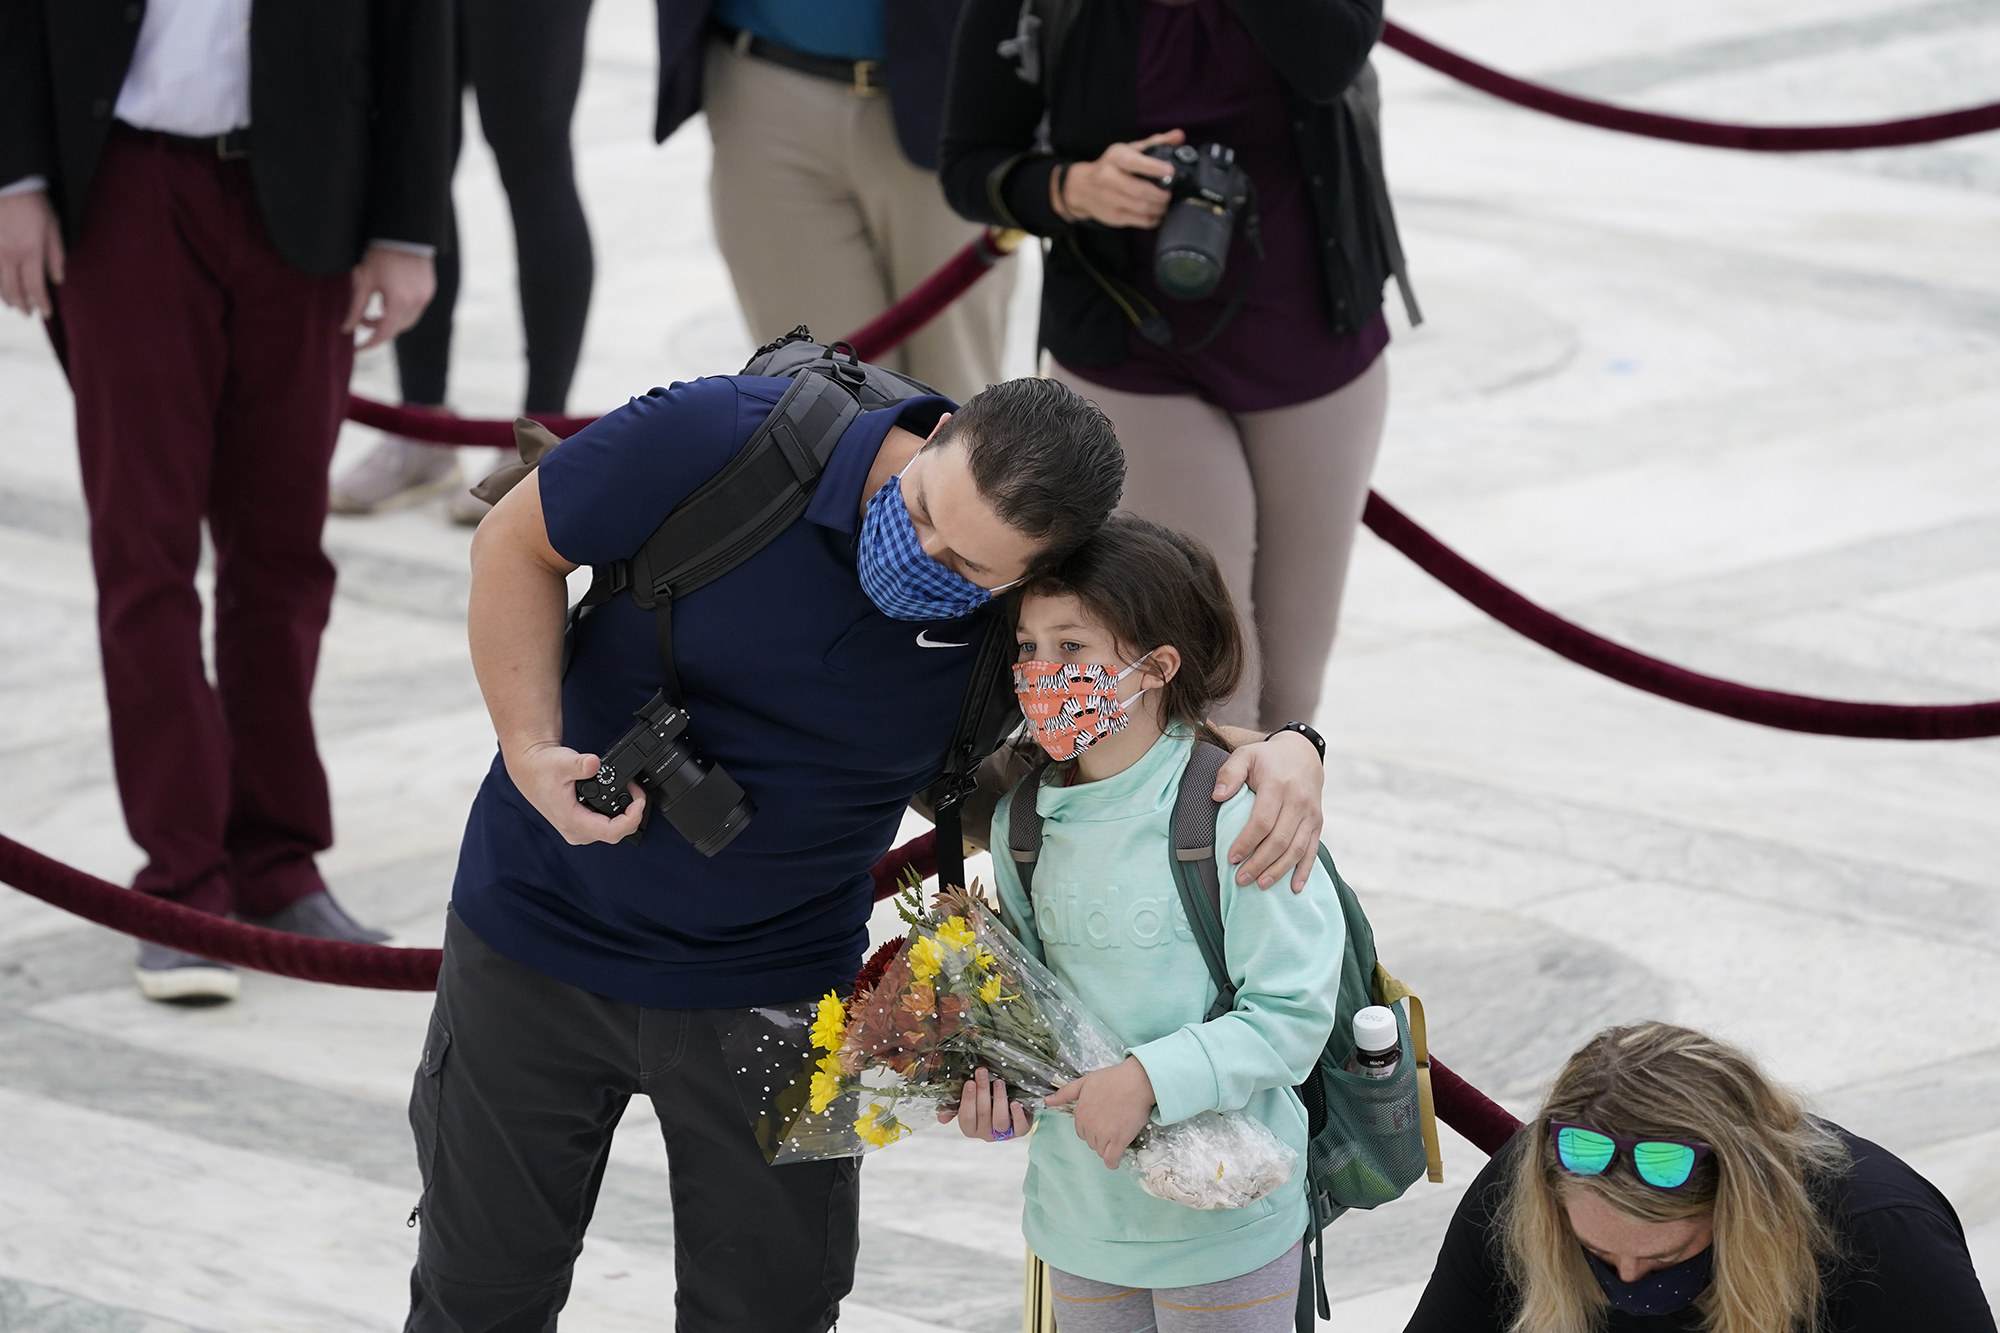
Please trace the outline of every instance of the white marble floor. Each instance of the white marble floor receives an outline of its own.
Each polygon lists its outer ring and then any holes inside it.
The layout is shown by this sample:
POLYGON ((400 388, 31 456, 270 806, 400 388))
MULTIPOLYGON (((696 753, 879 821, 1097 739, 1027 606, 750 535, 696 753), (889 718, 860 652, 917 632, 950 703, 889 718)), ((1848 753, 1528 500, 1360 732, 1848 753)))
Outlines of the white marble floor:
MULTIPOLYGON (((1379 488, 1467 554, 1566 614, 1697 668, 1790 690, 1913 702, 2000 697, 2000 134, 1923 149, 1780 160, 1642 142, 1502 108, 1384 52, 1390 168, 1428 324, 1396 327, 1394 399, 1379 488)), ((1953 1198, 1991 1284, 2000 1248, 2000 742, 1917 745, 1792 736, 1695 713, 1604 682, 1511 637, 1364 536, 1320 725, 1331 740, 1328 841, 1370 903, 1385 958, 1428 998, 1436 1049, 1477 1083, 1524 1109, 1564 1054, 1603 1022, 1660 1014, 1745 1040, 1835 1118, 1907 1155, 1953 1198)), ((128 943, 0 890, 0 1331, 381 1330, 400 1320, 415 1174, 401 1112, 428 1000, 249 977, 236 1005, 198 1012, 150 1007, 130 990, 128 943)), ((2000 97, 2000 11, 1984 0, 1705 0, 1634 10, 1563 0, 1397 0, 1394 16, 1442 42, 1598 96, 1714 117, 1825 122, 1909 114, 2000 97)), ((317 701, 340 835, 324 866, 359 915, 435 943, 463 811, 492 745, 462 646, 466 535, 431 509, 328 526, 342 578, 317 701)), ((111 787, 67 389, 32 325, 0 320, 0 831, 114 879, 137 867, 111 787)), ((749 346, 708 231, 704 129, 650 145, 651 5, 599 0, 577 138, 600 278, 575 409, 606 407, 657 382, 734 368, 749 346)), ((862 1274, 843 1326, 864 1333, 1017 1327, 1019 1155, 936 1137, 908 1143, 868 1164, 862 1274)), ((627 1117, 565 1328, 666 1328, 673 1279, 662 1153, 642 1110, 627 1117)), ((457 182, 468 253, 452 397, 465 412, 509 413, 521 380, 508 231, 490 159, 475 145, 457 182)), ((1328 1233, 1338 1329, 1400 1329, 1477 1151, 1448 1135, 1449 1181, 1328 1233)), ((386 358, 359 368, 363 391, 392 392, 386 358)), ((1029 367, 1027 324, 1017 320, 1014 368, 1029 367)))

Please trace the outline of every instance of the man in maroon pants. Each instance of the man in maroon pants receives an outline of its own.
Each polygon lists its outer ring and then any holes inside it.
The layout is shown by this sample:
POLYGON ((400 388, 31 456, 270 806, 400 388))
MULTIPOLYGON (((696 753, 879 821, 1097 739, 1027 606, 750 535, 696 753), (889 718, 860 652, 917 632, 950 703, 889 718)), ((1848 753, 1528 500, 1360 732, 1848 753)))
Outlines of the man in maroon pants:
MULTIPOLYGON (((448 177, 450 15, 444 0, 357 0, 319 7, 263 0, 0 0, 0 301, 44 316, 74 390, 115 767, 128 828, 149 859, 133 887, 203 910, 316 937, 377 940, 330 899, 313 859, 333 838, 326 778, 317 753, 308 700, 335 576, 319 542, 327 507, 326 471, 344 409, 357 327, 369 347, 407 328, 429 299, 448 177), (204 665, 196 571, 205 519, 215 556, 213 683, 204 665)), ((228 999, 236 976, 223 965, 149 944, 141 947, 138 984, 153 999, 228 999)))

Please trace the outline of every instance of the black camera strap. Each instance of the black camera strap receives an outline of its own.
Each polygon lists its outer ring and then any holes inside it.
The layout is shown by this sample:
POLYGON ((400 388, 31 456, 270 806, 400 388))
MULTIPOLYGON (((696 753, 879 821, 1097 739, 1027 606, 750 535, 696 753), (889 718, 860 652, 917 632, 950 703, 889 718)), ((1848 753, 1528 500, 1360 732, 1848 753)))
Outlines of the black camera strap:
POLYGON ((940 780, 932 789, 931 807, 936 830, 936 860, 939 885, 966 885, 962 805, 976 787, 980 765, 1021 725, 1019 702, 1013 690, 1011 666, 1017 656, 1013 602, 996 600, 985 635, 980 643, 940 780))
POLYGON ((1253 264, 1241 277, 1227 302, 1204 334, 1191 344, 1176 344, 1170 326, 1157 307, 1131 283, 1107 274, 1091 259, 1077 239, 1074 227, 1063 234, 1061 241, 1070 255, 1147 341, 1168 352, 1195 352, 1207 348, 1229 325, 1240 311, 1265 259, 1254 183, 1250 183, 1248 201, 1243 219, 1244 236, 1252 254, 1253 264))

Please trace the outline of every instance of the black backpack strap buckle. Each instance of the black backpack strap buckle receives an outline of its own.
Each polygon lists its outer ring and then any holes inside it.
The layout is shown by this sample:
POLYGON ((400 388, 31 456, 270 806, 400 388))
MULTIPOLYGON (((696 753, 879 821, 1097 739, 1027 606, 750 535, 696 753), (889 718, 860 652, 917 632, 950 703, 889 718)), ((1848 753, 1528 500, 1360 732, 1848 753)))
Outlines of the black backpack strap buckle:
POLYGON ((855 348, 847 341, 836 341, 827 347, 823 356, 828 374, 857 392, 866 382, 866 372, 862 367, 855 348), (845 353, 845 362, 841 358, 840 353, 845 353))

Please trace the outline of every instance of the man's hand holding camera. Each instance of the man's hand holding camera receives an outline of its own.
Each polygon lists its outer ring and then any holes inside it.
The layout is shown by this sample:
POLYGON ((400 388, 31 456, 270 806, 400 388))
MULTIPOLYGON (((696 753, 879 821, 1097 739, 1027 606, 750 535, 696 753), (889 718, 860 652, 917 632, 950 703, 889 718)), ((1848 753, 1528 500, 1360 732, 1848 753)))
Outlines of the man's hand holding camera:
POLYGON ((554 741, 530 744, 513 753, 502 748, 508 774, 521 794, 572 845, 619 842, 637 830, 646 812, 646 796, 636 783, 627 785, 633 801, 616 819, 597 813, 578 801, 576 782, 596 777, 600 767, 600 756, 581 753, 554 741))

